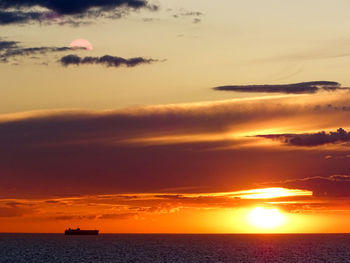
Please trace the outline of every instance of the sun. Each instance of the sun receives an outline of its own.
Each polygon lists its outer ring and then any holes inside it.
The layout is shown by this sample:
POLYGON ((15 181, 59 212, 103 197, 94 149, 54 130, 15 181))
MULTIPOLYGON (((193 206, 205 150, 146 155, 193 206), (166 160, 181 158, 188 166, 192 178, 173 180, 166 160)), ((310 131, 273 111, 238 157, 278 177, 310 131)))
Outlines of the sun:
POLYGON ((257 207, 250 211, 248 215, 248 220, 251 225, 257 228, 264 229, 273 229, 278 227, 284 224, 285 222, 285 218, 283 214, 279 212, 280 211, 276 208, 271 208, 257 207))
POLYGON ((93 48, 92 44, 88 41, 84 39, 77 39, 73 41, 72 41, 69 46, 69 47, 73 49, 78 48, 85 48, 85 49, 90 51, 94 49, 93 48))

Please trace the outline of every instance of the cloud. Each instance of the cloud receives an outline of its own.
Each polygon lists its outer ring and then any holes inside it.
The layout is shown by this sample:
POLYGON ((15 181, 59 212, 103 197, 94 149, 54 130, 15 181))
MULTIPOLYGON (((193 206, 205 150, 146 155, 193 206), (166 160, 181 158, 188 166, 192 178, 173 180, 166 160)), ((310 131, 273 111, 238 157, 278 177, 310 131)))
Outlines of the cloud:
POLYGON ((21 217, 27 214, 29 214, 33 212, 33 210, 27 207, 23 207, 23 203, 22 202, 12 201, 5 201, 5 204, 4 202, 0 202, 0 218, 9 217, 21 217))
POLYGON ((198 18, 194 18, 193 20, 193 24, 194 22, 196 24, 201 22, 202 20, 198 18))
POLYGON ((151 10, 157 10, 158 6, 149 4, 146 0, 89 0, 85 1, 75 0, 66 1, 56 0, 51 1, 39 0, 26 0, 22 1, 18 0, 0 0, 0 25, 30 23, 28 22, 56 21, 59 23, 66 21, 70 24, 79 25, 79 20, 86 18, 92 18, 103 17, 112 19, 119 18, 130 9, 134 9, 147 8, 151 10), (40 11, 36 10, 41 7, 40 11), (42 11, 43 8, 46 11, 42 11), (49 17, 48 14, 52 14, 49 17))
POLYGON ((135 9, 144 7, 148 6, 147 1, 143 0, 88 0, 84 1, 76 0, 71 0, 67 1, 57 0, 48 1, 42 0, 0 0, 0 8, 7 9, 13 8, 16 9, 24 9, 39 6, 56 12, 62 14, 81 14, 93 9, 96 9, 97 11, 112 10, 122 6, 130 7, 135 9))
MULTIPOLYGON (((125 194, 74 196, 56 199, 14 199, 8 200, 4 199, 0 199, 0 217, 20 217, 30 214, 35 217, 44 217, 53 220, 68 221, 79 220, 77 221, 98 219, 99 220, 122 220, 153 214, 170 214, 178 212, 182 209, 189 208, 208 208, 212 209, 223 208, 235 208, 258 203, 263 203, 267 201, 283 201, 287 196, 267 198, 245 198, 243 194, 252 191, 240 191, 238 192, 231 192, 187 194, 182 193, 172 194, 167 193, 125 194), (88 205, 89 209, 85 209, 88 205)), ((296 190, 291 190, 295 193, 288 197, 290 200, 297 200, 301 197, 296 190)), ((310 195, 303 195, 306 201, 310 199, 310 195)))
POLYGON ((331 198, 346 197, 350 197, 350 175, 331 175, 333 176, 323 177, 319 176, 313 177, 308 177, 300 179, 288 180, 282 182, 276 183, 267 183, 268 185, 273 186, 279 186, 291 188, 305 189, 306 190, 312 191, 315 197, 327 197, 331 198))
MULTIPOLYGON (((87 48, 58 47, 50 47, 46 46, 36 47, 24 47, 20 45, 20 42, 14 41, 5 41, 0 39, 0 63, 6 63, 18 57, 25 57, 33 55, 44 55, 50 53, 55 53, 81 50, 85 50, 87 48)), ((155 59, 149 59, 141 57, 138 57, 127 59, 115 56, 105 55, 101 57, 89 57, 91 56, 81 57, 76 55, 70 54, 65 56, 60 59, 60 63, 64 66, 74 65, 91 64, 100 64, 104 65, 108 67, 118 67, 122 66, 133 67, 143 64, 149 64, 160 61, 155 59)))
POLYGON ((113 213, 109 214, 103 214, 99 216, 98 215, 98 219, 104 220, 105 219, 122 220, 128 219, 132 217, 137 215, 137 213, 113 213))
POLYGON ((159 20, 158 18, 156 18, 146 17, 141 20, 144 22, 153 22, 159 20))
POLYGON ((342 89, 348 89, 346 88, 341 88, 339 82, 327 81, 313 81, 311 82, 305 82, 292 84, 270 85, 238 85, 220 86, 212 88, 215 90, 224 91, 247 92, 253 92, 274 93, 300 94, 311 93, 315 93, 322 90, 332 91, 342 89))
POLYGON ((196 11, 187 11, 181 10, 181 11, 173 15, 176 18, 182 17, 195 16, 202 16, 203 14, 202 12, 196 11))
POLYGON ((50 218, 50 219, 66 221, 79 220, 91 220, 96 218, 96 215, 65 215, 58 215, 60 216, 55 216, 50 218))
POLYGON ((33 47, 31 48, 14 48, 8 49, 0 55, 0 61, 3 62, 7 62, 9 58, 11 58, 19 56, 28 56, 36 54, 45 55, 43 54, 58 52, 63 52, 72 51, 72 48, 68 47, 33 47))
POLYGON ((180 9, 179 11, 174 14, 173 15, 174 18, 193 18, 193 23, 200 23, 202 21, 201 18, 204 14, 202 12, 196 11, 188 11, 184 9, 180 9))
POLYGON ((158 61, 160 60, 151 59, 147 59, 142 57, 138 57, 127 59, 119 57, 107 55, 105 55, 101 57, 89 57, 91 56, 83 57, 78 57, 80 56, 70 54, 61 58, 60 61, 63 66, 75 65, 90 64, 100 64, 104 65, 108 67, 118 67, 122 66, 133 67, 137 66, 141 64, 150 64, 158 61))
POLYGON ((347 158, 336 160, 336 165, 332 165, 332 161, 323 159, 325 155, 335 155, 330 149, 306 150, 302 147, 287 150, 279 145, 266 143, 266 139, 252 136, 258 134, 267 127, 271 129, 284 129, 290 127, 309 130, 321 127, 333 127, 341 122, 344 126, 350 125, 347 111, 343 111, 341 105, 348 103, 350 95, 344 92, 316 96, 308 95, 279 98, 224 101, 218 102, 171 105, 164 105, 109 111, 45 111, 0 115, 0 172, 0 197, 35 196, 39 197, 110 193, 129 193, 164 192, 164 189, 189 189, 188 192, 229 191, 251 188, 255 183, 281 180, 298 177, 321 176, 339 173, 350 174, 350 169, 347 158), (338 108, 328 108, 329 102, 338 108))
POLYGON ((0 40, 0 52, 3 52, 1 51, 10 49, 14 48, 17 48, 17 44, 20 42, 14 41, 6 41, 0 40))
POLYGON ((5 217, 18 217, 23 216, 24 213, 25 215, 25 211, 22 210, 22 209, 6 207, 0 207, 0 218, 5 217))
POLYGON ((290 53, 282 52, 284 53, 268 58, 257 59, 256 61, 265 62, 273 62, 304 61, 313 60, 332 59, 341 58, 350 56, 349 43, 350 43, 349 39, 343 37, 334 39, 327 41, 318 42, 317 44, 306 49, 302 49, 296 52, 290 53))
MULTIPOLYGON (((50 47, 46 46, 36 47, 24 47, 20 45, 20 42, 16 41, 4 41, 0 40, 0 63, 6 63, 13 59, 17 57, 21 57, 35 55, 39 54, 42 55, 49 53, 66 52, 74 50, 76 50, 76 48, 64 47, 50 47)), ((85 48, 83 48, 78 48, 78 50, 81 50, 85 48)))
POLYGON ((22 24, 27 23, 34 21, 40 21, 42 16, 43 15, 39 12, 32 12, 14 11, 0 11, 0 25, 18 24, 22 24))
POLYGON ((272 139, 276 139, 281 140, 285 144, 295 146, 301 146, 310 147, 323 145, 328 144, 342 143, 346 142, 350 142, 350 132, 346 132, 344 129, 340 128, 335 132, 331 132, 327 133, 324 131, 316 133, 310 134, 281 134, 261 135, 257 135, 257 137, 272 139))

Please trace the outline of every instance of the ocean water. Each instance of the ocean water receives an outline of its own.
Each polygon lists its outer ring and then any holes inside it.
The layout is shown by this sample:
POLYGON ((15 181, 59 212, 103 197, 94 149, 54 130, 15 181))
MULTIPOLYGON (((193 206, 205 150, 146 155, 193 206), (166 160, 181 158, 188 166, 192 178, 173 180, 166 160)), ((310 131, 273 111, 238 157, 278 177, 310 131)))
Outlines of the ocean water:
POLYGON ((0 234, 0 262, 31 262, 35 263, 46 262, 101 262, 105 263, 112 262, 244 262, 350 262, 350 234, 314 234, 306 235, 302 234, 272 235, 184 235, 102 234, 98 236, 65 236, 61 234, 0 234))

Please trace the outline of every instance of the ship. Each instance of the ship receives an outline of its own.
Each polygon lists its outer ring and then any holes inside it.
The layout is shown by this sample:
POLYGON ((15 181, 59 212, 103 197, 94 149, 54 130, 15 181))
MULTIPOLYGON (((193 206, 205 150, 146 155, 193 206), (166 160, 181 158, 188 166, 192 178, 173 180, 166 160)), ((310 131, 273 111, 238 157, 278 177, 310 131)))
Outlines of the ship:
POLYGON ((99 234, 99 230, 81 230, 80 228, 74 229, 73 229, 70 228, 65 230, 65 235, 97 235, 99 234))

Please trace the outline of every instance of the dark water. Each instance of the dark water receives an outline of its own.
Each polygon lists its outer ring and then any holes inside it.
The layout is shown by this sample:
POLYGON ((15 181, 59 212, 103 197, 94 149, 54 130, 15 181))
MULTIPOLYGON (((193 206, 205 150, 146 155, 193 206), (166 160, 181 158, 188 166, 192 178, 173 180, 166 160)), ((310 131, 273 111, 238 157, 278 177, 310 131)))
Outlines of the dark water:
POLYGON ((350 262, 350 235, 345 234, 303 235, 121 235, 77 236, 68 236, 53 234, 0 234, 0 262, 82 262, 350 262))

